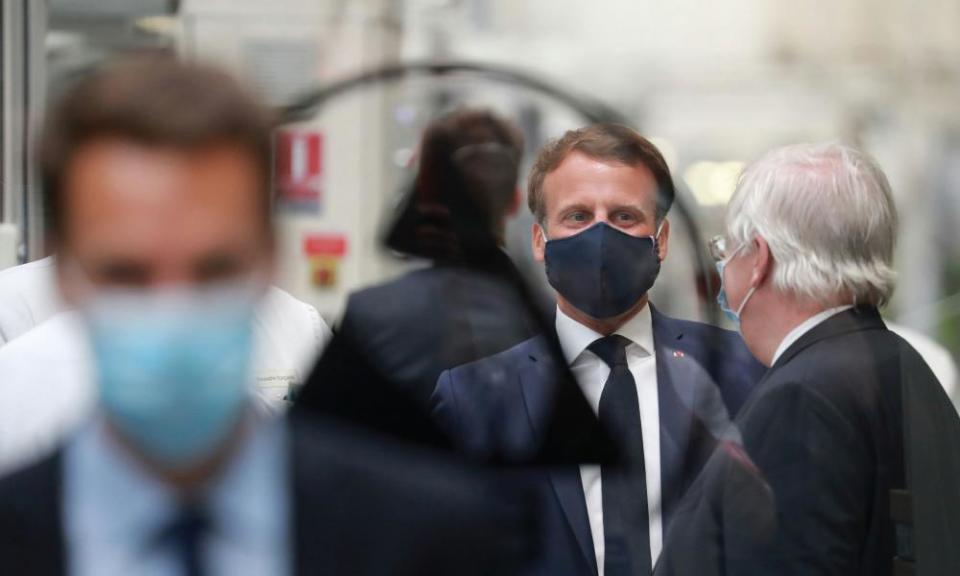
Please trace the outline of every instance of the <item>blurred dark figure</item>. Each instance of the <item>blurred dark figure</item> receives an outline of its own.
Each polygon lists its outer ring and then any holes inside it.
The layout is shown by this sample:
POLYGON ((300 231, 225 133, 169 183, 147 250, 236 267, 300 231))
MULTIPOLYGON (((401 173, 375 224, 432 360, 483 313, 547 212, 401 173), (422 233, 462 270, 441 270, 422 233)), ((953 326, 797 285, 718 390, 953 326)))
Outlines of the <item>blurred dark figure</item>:
MULTIPOLYGON (((415 201, 408 204, 390 239, 391 246, 406 253, 431 259, 431 265, 390 282, 367 288, 351 295, 338 331, 338 339, 350 342, 369 369, 386 376, 419 405, 426 407, 441 371, 503 350, 529 337, 534 329, 513 287, 494 270, 486 270, 462 253, 466 243, 459 238, 470 228, 453 228, 451 203, 464 194, 476 209, 472 215, 475 224, 502 248, 506 220, 519 206, 517 179, 523 144, 522 136, 514 126, 488 111, 464 109, 447 115, 431 123, 424 133, 420 149, 420 165, 415 186, 415 201), (522 312, 517 319, 504 318, 497 312, 509 309, 522 312), (448 175, 455 171, 462 176, 456 183, 448 175)), ((330 384, 332 354, 317 372, 310 388, 306 388, 302 401, 307 406, 321 386, 330 384)))
POLYGON ((960 574, 960 420, 936 379, 916 351, 886 327, 878 311, 894 289, 893 259, 897 217, 888 182, 877 164, 857 151, 837 144, 793 146, 775 150, 745 170, 728 208, 726 234, 711 244, 722 280, 720 303, 739 324, 750 351, 770 369, 736 421, 742 435, 742 449, 727 443, 715 454, 676 515, 657 574, 693 575, 833 574, 838 575, 960 574))
POLYGON ((538 443, 551 417, 558 427, 576 431, 577 424, 552 411, 549 399, 560 381, 555 374, 570 367, 581 390, 621 451, 619 466, 560 467, 544 472, 540 487, 545 507, 542 574, 648 575, 661 547, 663 527, 669 523, 675 505, 728 427, 728 413, 736 413, 763 371, 736 334, 709 325, 670 318, 656 311, 646 298, 667 253, 670 226, 666 216, 675 194, 669 169, 656 146, 626 126, 603 124, 572 131, 543 148, 530 176, 528 202, 537 220, 532 229, 532 249, 537 260, 545 262, 548 279, 557 292, 556 318, 533 337, 504 352, 442 373, 435 394, 437 416, 461 448, 474 457, 523 453, 538 443), (551 351, 557 339, 562 353, 551 351))
MULTIPOLYGON (((332 416, 411 441, 452 448, 448 438, 430 417, 430 399, 441 371, 506 350, 540 331, 546 320, 503 248, 505 219, 519 207, 517 179, 523 142, 521 134, 512 124, 487 111, 462 109, 430 123, 422 139, 418 172, 410 193, 386 236, 386 246, 403 254, 428 260, 431 265, 393 281, 352 294, 338 332, 305 386, 296 408, 302 412, 332 416)), ((599 425, 567 372, 556 372, 556 393, 545 397, 553 413, 579 425, 552 427, 538 443, 510 453, 489 454, 492 461, 598 461, 605 452, 599 425)), ((545 354, 562 354, 556 342, 547 343, 545 354)))
POLYGON ((275 258, 268 186, 271 124, 259 106, 223 73, 153 55, 124 61, 99 69, 68 92, 50 117, 42 148, 43 172, 50 214, 49 233, 59 256, 58 283, 65 300, 80 311, 94 357, 100 412, 51 455, 0 481, 0 560, 4 573, 23 575, 201 574, 258 575, 307 574, 510 574, 528 553, 524 515, 479 473, 321 419, 311 421, 267 419, 250 410, 249 364, 254 307, 269 285, 275 258))

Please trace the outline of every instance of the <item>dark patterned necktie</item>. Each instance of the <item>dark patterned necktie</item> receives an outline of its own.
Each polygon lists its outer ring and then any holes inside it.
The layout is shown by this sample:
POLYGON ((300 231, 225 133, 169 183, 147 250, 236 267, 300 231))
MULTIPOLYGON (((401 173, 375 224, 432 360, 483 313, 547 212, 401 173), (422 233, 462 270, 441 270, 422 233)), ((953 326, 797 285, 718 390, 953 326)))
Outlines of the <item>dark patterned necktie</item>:
POLYGON ((615 334, 596 340, 588 348, 610 367, 610 373, 604 385, 599 404, 599 419, 622 449, 623 456, 620 466, 602 466, 601 471, 601 485, 605 550, 604 567, 605 576, 649 576, 652 570, 650 551, 648 509, 642 432, 636 383, 627 365, 626 348, 631 342, 626 338, 615 334))
POLYGON ((181 573, 185 576, 203 576, 208 573, 204 568, 203 539, 210 531, 211 524, 208 516, 202 507, 191 505, 183 505, 173 520, 162 529, 159 535, 160 543, 169 546, 176 556, 178 564, 181 568, 181 573))

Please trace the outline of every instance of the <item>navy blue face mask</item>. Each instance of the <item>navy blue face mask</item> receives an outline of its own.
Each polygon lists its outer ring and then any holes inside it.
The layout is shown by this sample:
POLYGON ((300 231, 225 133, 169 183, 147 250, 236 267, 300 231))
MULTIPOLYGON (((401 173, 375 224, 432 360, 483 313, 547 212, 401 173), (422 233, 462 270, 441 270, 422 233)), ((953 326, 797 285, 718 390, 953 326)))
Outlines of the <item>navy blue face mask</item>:
POLYGON ((599 319, 614 317, 624 313, 636 304, 654 284, 660 269, 660 261, 657 249, 656 236, 633 236, 601 222, 573 236, 546 241, 545 259, 548 281, 570 304, 591 317, 599 319))

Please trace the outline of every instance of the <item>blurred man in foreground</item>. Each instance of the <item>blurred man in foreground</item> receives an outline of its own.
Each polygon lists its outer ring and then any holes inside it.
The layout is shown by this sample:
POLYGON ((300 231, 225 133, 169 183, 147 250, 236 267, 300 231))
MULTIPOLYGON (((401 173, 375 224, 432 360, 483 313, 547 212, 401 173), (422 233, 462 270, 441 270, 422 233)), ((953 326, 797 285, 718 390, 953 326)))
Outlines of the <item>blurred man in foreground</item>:
POLYGON ((937 380, 915 350, 885 326, 878 310, 888 299, 894 287, 893 256, 898 218, 885 175, 871 159, 846 146, 828 144, 791 146, 771 152, 745 170, 727 210, 726 235, 715 239, 712 246, 722 280, 720 304, 739 325, 750 351, 770 369, 736 421, 742 435, 742 449, 727 445, 716 453, 679 511, 658 571, 664 574, 788 575, 792 574, 887 575, 893 573, 960 574, 960 553, 955 541, 960 529, 960 422, 937 380))
POLYGON ((100 404, 97 415, 50 456, 0 481, 0 566, 12 574, 230 574, 508 574, 524 548, 524 535, 505 527, 524 525, 491 487, 469 471, 439 463, 430 456, 341 429, 330 423, 262 418, 250 410, 249 377, 256 301, 268 289, 275 257, 269 191, 271 125, 259 107, 227 76, 205 68, 158 57, 129 60, 97 71, 69 92, 50 118, 42 149, 44 180, 58 262, 58 282, 65 301, 79 311, 91 349, 100 404))
MULTIPOLYGON (((88 415, 97 400, 92 369, 92 352, 85 337, 82 319, 61 297, 57 289, 57 256, 47 257, 0 271, 0 427, 0 474, 51 448, 88 415)), ((330 330, 316 309, 274 285, 258 299, 253 322, 253 347, 250 386, 256 393, 255 401, 258 409, 271 413, 281 412, 290 404, 291 392, 302 384, 318 355, 331 338, 330 330)))
POLYGON ((664 526, 669 523, 674 506, 711 451, 715 438, 724 435, 729 413, 736 413, 762 371, 735 334, 712 326, 670 318, 654 310, 647 297, 667 253, 670 227, 666 217, 675 193, 669 169, 656 147, 631 129, 617 125, 596 125, 567 133, 541 150, 529 180, 529 205, 538 222, 533 226, 532 249, 537 260, 546 263, 547 277, 557 292, 556 319, 547 329, 558 337, 562 355, 549 353, 549 334, 540 334, 504 352, 442 373, 435 393, 438 416, 465 452, 484 459, 500 453, 522 454, 554 426, 576 431, 576 424, 558 415, 546 401, 559 384, 557 363, 570 368, 584 396, 623 453, 622 466, 570 466, 552 470, 543 488, 547 517, 542 535, 545 551, 544 574, 648 575, 659 554, 664 526))

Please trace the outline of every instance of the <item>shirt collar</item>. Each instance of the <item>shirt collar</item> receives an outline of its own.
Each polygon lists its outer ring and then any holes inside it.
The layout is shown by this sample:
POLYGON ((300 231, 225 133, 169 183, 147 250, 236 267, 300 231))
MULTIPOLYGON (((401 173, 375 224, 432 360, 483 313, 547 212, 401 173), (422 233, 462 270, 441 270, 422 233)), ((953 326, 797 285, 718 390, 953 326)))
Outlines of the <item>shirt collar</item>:
POLYGON ((237 541, 274 546, 277 550, 286 543, 286 533, 289 516, 287 500, 290 468, 286 449, 288 432, 282 418, 252 414, 250 419, 252 423, 249 436, 231 460, 210 496, 210 504, 221 525, 221 530, 231 533, 237 541))
MULTIPOLYGON (((103 415, 99 414, 75 436, 68 451, 70 501, 76 514, 72 515, 73 533, 108 542, 122 540, 135 547, 143 546, 152 536, 151 532, 161 526, 177 512, 177 497, 170 488, 149 474, 110 438, 103 415), (111 505, 119 498, 124 502, 122 506, 111 505)), ((268 535, 287 520, 283 510, 276 514, 277 505, 283 505, 282 498, 262 497, 283 488, 285 478, 276 478, 285 473, 283 444, 285 440, 282 420, 251 414, 245 437, 223 472, 206 489, 208 510, 217 518, 219 531, 231 532, 249 541, 250 526, 268 535), (259 493, 261 501, 250 497, 259 493)))
POLYGON ((160 482, 148 474, 125 454, 110 436, 102 417, 97 417, 85 425, 72 440, 66 452, 66 501, 71 511, 67 516, 70 526, 68 536, 91 541, 121 543, 135 549, 145 546, 158 528, 172 517, 176 502, 173 494, 160 482), (114 505, 122 500, 123 505, 114 505))
MULTIPOLYGON (((604 336, 566 315, 558 306, 556 313, 556 329, 561 348, 568 365, 572 365, 592 342, 604 336)), ((649 303, 618 329, 615 333, 628 339, 648 355, 653 354, 652 316, 649 303)))
POLYGON ((835 315, 854 307, 851 305, 842 305, 821 311, 821 312, 812 316, 797 326, 786 335, 777 348, 771 362, 771 367, 787 349, 804 335, 818 325, 835 315))

